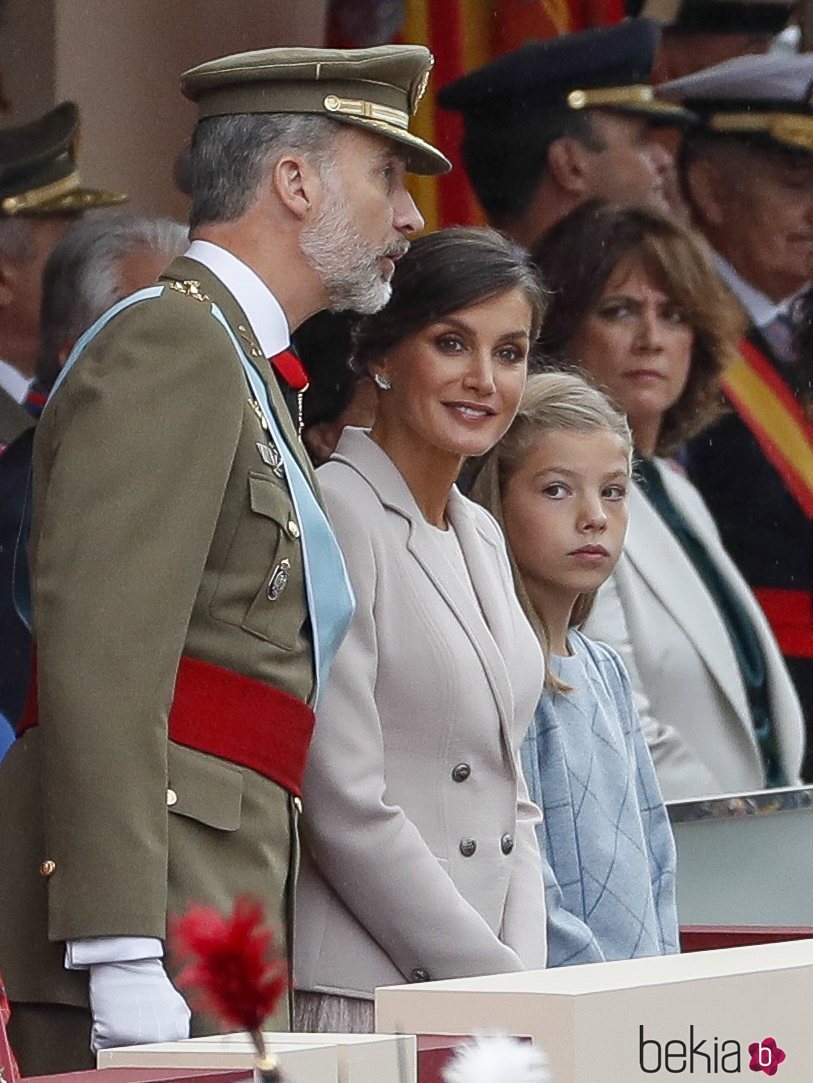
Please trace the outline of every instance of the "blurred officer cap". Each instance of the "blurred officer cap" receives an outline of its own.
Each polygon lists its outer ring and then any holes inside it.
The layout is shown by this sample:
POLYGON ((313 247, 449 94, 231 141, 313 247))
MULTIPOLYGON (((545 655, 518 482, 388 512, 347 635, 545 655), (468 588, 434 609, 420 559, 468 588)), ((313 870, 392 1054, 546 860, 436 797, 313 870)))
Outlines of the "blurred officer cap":
POLYGON ((615 25, 564 35, 547 41, 530 43, 466 75, 441 89, 437 96, 440 107, 463 112, 467 124, 493 118, 498 114, 538 113, 562 107, 576 111, 595 107, 646 117, 655 123, 678 125, 691 120, 691 115, 672 103, 656 100, 651 83, 651 71, 660 33, 655 23, 645 19, 634 19, 615 25))
POLYGON ((811 101, 813 86, 813 53, 790 55, 773 53, 737 57, 658 87, 657 94, 672 103, 680 102, 699 115, 703 129, 708 133, 723 136, 737 136, 750 140, 813 153, 813 107, 811 101))
POLYGON ((94 208, 119 204, 128 200, 126 195, 83 186, 77 170, 76 156, 78 143, 79 115, 77 106, 71 102, 64 102, 41 117, 27 124, 0 129, 0 217, 70 214, 94 208))
POLYGON ((671 31, 716 34, 744 34, 773 36, 781 32, 787 25, 797 6, 796 0, 627 0, 626 8, 629 15, 648 17, 671 31))

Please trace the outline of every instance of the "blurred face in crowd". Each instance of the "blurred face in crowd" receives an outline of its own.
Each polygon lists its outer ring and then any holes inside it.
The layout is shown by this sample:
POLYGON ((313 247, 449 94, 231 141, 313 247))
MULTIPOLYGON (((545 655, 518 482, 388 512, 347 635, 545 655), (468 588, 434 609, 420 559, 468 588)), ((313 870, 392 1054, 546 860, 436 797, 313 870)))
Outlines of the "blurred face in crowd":
POLYGON ((373 313, 385 305, 391 293, 390 284, 396 261, 408 249, 408 239, 425 225, 406 186, 406 166, 403 158, 391 140, 345 125, 336 133, 333 160, 322 169, 323 202, 312 222, 300 235, 300 247, 306 259, 322 281, 330 308, 335 311, 349 309, 362 313, 373 313))
POLYGON ((525 384, 532 318, 529 301, 519 288, 448 315, 397 344, 372 370, 387 379, 392 386, 379 394, 378 412, 371 435, 397 463, 404 448, 413 460, 421 456, 424 462, 459 464, 464 457, 481 455, 497 443, 514 419, 525 384))
POLYGON ((586 198, 598 198, 615 203, 646 206, 665 211, 669 209, 664 189, 668 174, 673 165, 673 157, 664 146, 650 140, 651 125, 645 118, 597 110, 591 111, 591 126, 595 135, 604 145, 605 149, 589 153, 585 159, 588 176, 586 198))
POLYGON ((545 613, 555 600, 557 609, 569 610, 579 595, 595 591, 613 571, 621 553, 627 527, 627 493, 629 481, 629 457, 627 448, 618 433, 599 428, 582 431, 552 431, 541 434, 515 472, 510 476, 503 492, 503 510, 507 539, 526 586, 539 611, 545 613))
POLYGON ((778 303, 803 288, 813 275, 813 155, 777 152, 728 141, 716 152, 691 164, 688 176, 689 189, 700 225, 712 245, 748 283, 778 303))
POLYGON ((664 413, 679 400, 686 386, 691 366, 694 332, 684 311, 664 291, 638 257, 626 257, 617 264, 598 299, 586 315, 569 346, 568 353, 573 362, 582 365, 628 416, 637 446, 646 455, 654 452, 664 413))
MULTIPOLYGON (((115 285, 110 303, 115 303, 146 287, 153 285, 172 260, 175 254, 153 249, 146 244, 120 258, 115 265, 115 285)), ((64 365, 75 343, 73 340, 63 343, 58 352, 59 367, 64 365)))
POLYGON ((25 220, 24 225, 28 229, 30 243, 18 258, 8 254, 0 254, 0 358, 8 362, 26 376, 33 376, 36 361, 40 326, 40 311, 43 269, 55 245, 74 220, 74 216, 50 215, 25 220))

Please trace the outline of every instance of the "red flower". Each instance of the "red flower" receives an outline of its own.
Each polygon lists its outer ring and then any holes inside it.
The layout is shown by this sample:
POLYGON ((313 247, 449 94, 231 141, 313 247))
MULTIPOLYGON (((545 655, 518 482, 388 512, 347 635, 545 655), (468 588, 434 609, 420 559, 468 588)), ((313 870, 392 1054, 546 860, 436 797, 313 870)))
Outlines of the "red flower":
POLYGON ((273 949, 274 933, 265 925, 262 905, 245 899, 237 899, 231 915, 225 916, 213 908, 195 906, 173 922, 172 933, 179 953, 186 964, 178 978, 178 985, 198 992, 202 1008, 210 1011, 231 1026, 258 1036, 263 1021, 272 1014, 288 986, 287 965, 273 949))

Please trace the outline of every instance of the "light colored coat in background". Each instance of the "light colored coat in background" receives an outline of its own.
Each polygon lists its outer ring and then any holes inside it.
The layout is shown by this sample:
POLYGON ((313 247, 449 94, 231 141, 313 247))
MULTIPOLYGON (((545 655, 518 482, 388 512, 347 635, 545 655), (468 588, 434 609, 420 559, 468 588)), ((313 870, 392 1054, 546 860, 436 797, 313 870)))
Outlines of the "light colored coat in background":
MULTIPOLYGON (((750 716, 746 690, 724 620, 689 557, 637 485, 632 484, 629 500, 630 525, 622 557, 611 579, 600 589, 593 611, 582 629, 588 637, 607 643, 619 653, 629 673, 639 715, 665 800, 758 789, 764 785, 763 767, 750 716)), ((695 487, 665 461, 656 462, 672 502, 702 543, 751 620, 765 657, 769 696, 780 762, 790 784, 798 783, 803 745, 803 722, 798 697, 761 608, 724 549, 712 517, 695 487)))
POLYGON ((540 812, 529 802, 517 755, 541 692, 543 669, 539 645, 516 600, 502 536, 489 514, 452 490, 447 513, 460 542, 474 589, 466 585, 440 549, 436 529, 427 523, 396 466, 362 429, 346 429, 333 460, 317 472, 358 600, 355 618, 338 654, 319 712, 304 785, 303 859, 297 895, 295 987, 370 999, 376 986, 544 967, 546 958, 544 882, 534 828, 540 812), (454 768, 468 766, 469 776, 455 782, 454 768))

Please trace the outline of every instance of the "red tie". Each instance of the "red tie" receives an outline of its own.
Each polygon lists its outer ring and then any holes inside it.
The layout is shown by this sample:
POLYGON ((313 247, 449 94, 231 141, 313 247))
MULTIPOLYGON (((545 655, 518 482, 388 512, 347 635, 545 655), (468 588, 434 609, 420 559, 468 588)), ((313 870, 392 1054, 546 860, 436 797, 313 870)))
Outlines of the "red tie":
POLYGON ((269 359, 271 364, 293 390, 298 391, 304 391, 309 385, 309 378, 298 357, 291 350, 285 350, 269 359))

